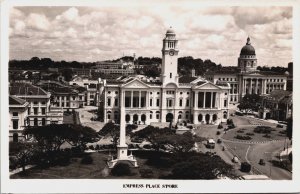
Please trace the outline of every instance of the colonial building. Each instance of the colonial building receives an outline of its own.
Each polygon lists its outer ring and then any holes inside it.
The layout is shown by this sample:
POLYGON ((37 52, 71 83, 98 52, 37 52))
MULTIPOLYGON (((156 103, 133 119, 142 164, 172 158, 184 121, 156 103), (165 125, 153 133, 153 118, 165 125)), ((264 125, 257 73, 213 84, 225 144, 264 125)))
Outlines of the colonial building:
POLYGON ((285 121, 287 118, 292 117, 293 108, 292 91, 274 90, 269 94, 262 96, 261 108, 259 110, 259 114, 260 118, 267 119, 272 119, 280 121, 285 121))
POLYGON ((54 123, 58 124, 62 124, 63 118, 63 113, 62 109, 58 109, 50 106, 50 100, 51 94, 47 92, 41 88, 27 83, 14 83, 9 87, 9 91, 10 95, 13 95, 24 100, 29 103, 27 110, 27 115, 28 126, 42 126, 48 124, 54 123))
POLYGON ((69 85, 76 86, 84 87, 86 90, 85 94, 84 92, 84 97, 81 99, 80 100, 84 99, 83 107, 84 106, 86 106, 97 105, 97 104, 99 100, 98 87, 98 80, 96 79, 90 79, 83 76, 75 76, 69 83, 69 85))
POLYGON ((23 131, 24 127, 28 125, 28 119, 27 121, 28 115, 28 109, 29 103, 22 99, 15 96, 9 96, 9 140, 11 141, 18 142, 19 140, 24 138, 23 131))
POLYGON ((52 81, 48 80, 49 81, 41 81, 36 85, 51 93, 51 103, 52 107, 64 108, 62 109, 67 110, 77 109, 84 106, 86 89, 80 86, 66 85, 56 81, 52 81))
POLYGON ((114 80, 100 80, 100 84, 99 93, 103 95, 104 105, 104 122, 112 121, 119 122, 121 111, 125 116, 126 123, 147 124, 154 122, 168 122, 173 121, 173 123, 182 122, 192 122, 196 124, 200 123, 211 124, 218 124, 227 120, 228 116, 228 96, 230 87, 228 83, 220 82, 213 83, 202 78, 192 77, 187 76, 179 77, 177 70, 177 61, 179 51, 175 31, 171 28, 167 30, 165 38, 163 39, 162 54, 162 71, 160 81, 153 81, 145 79, 141 79, 136 76, 129 76, 114 80))
POLYGON ((231 69, 226 68, 219 71, 206 73, 206 78, 214 83, 220 80, 229 82, 231 88, 229 95, 230 103, 238 103, 242 97, 246 94, 256 94, 261 95, 268 94, 274 90, 286 90, 287 82, 287 78, 288 74, 282 74, 274 72, 266 71, 257 71, 257 60, 255 50, 251 44, 250 39, 248 36, 246 44, 241 50, 240 55, 238 58, 238 63, 237 67, 231 67, 231 69))

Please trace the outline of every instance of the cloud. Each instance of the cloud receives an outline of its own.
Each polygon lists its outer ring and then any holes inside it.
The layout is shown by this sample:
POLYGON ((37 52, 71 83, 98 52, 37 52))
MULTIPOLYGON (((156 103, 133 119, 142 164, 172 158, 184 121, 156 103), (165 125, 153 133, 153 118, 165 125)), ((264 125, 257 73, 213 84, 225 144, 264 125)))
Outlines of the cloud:
POLYGON ((63 20, 72 21, 78 17, 78 10, 76 8, 72 7, 73 8, 70 8, 66 11, 60 15, 57 16, 56 19, 61 20, 63 20))
POLYGON ((50 23, 44 14, 40 14, 32 13, 27 17, 26 22, 27 26, 37 30, 43 30, 45 31, 49 29, 51 25, 50 23))
POLYGON ((247 36, 251 36, 251 41, 256 50, 259 64, 279 65, 286 64, 291 60, 292 22, 291 8, 287 7, 212 7, 182 6, 166 4, 161 4, 151 7, 124 7, 120 6, 104 7, 16 7, 10 10, 10 59, 29 59, 34 56, 43 57, 47 56, 54 60, 87 61, 95 61, 118 58, 125 54, 131 55, 136 52, 136 56, 161 57, 162 40, 167 29, 171 26, 175 29, 179 42, 180 56, 192 56, 196 58, 209 59, 223 65, 235 65, 241 48, 245 45, 247 36), (26 45, 26 52, 21 46, 26 45), (273 53, 278 53, 275 58, 273 53))

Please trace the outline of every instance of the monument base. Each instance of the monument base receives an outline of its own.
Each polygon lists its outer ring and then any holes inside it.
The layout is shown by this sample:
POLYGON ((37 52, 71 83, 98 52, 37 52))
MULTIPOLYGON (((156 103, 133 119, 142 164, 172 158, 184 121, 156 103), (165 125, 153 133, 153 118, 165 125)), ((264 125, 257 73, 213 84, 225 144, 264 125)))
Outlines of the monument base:
POLYGON ((112 156, 111 160, 108 161, 107 164, 109 168, 113 168, 118 162, 123 161, 127 161, 134 167, 138 167, 137 161, 133 155, 132 156, 132 152, 130 155, 127 155, 128 150, 128 146, 126 145, 118 145, 117 148, 117 157, 115 160, 112 156))

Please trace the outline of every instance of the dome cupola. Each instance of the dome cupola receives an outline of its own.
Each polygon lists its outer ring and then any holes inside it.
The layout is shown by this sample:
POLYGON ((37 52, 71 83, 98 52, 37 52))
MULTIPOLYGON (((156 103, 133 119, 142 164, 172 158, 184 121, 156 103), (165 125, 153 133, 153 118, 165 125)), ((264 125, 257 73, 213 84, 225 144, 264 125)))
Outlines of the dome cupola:
POLYGON ((247 43, 246 44, 241 50, 240 55, 255 55, 255 50, 253 46, 251 44, 249 36, 247 39, 247 43))
POLYGON ((242 47, 239 58, 238 59, 238 67, 240 68, 241 72, 251 72, 256 71, 257 66, 257 62, 255 50, 253 46, 251 44, 249 36, 247 39, 246 45, 242 47))

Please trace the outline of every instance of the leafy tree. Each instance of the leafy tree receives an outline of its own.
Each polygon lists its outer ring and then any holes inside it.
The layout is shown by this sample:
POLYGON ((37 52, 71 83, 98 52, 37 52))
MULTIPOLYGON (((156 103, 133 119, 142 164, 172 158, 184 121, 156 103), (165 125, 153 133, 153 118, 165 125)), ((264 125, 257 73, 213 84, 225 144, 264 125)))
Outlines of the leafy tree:
POLYGON ((258 107, 258 102, 260 102, 260 96, 256 94, 246 94, 242 99, 239 105, 238 106, 239 109, 245 111, 247 113, 249 113, 251 111, 257 111, 259 106, 258 107))
MULTIPOLYGON (((115 147, 117 146, 119 140, 120 134, 120 125, 117 125, 111 122, 107 123, 106 123, 102 129, 97 133, 102 136, 108 136, 112 137, 112 141, 115 147)), ((134 125, 127 125, 125 131, 126 129, 126 135, 130 135, 133 129, 136 129, 136 126, 134 125)))
POLYGON ((117 163, 113 168, 111 171, 111 174, 114 176, 121 176, 132 175, 130 167, 127 163, 117 163))
MULTIPOLYGON (((14 142, 10 143, 9 148, 10 155, 14 155, 15 160, 15 164, 10 164, 10 165, 18 167, 19 165, 22 169, 22 172, 25 172, 25 169, 26 165, 30 164, 31 161, 33 156, 36 151, 35 145, 31 143, 15 142, 17 143, 14 142)), ((9 161, 12 162, 14 161, 9 161)))
POLYGON ((195 139, 191 133, 187 132, 181 135, 177 134, 175 134, 172 130, 168 128, 164 128, 160 129, 161 128, 151 126, 147 126, 147 127, 133 134, 133 136, 135 136, 148 140, 152 145, 155 150, 158 151, 161 149, 166 150, 168 150, 172 152, 186 152, 190 151, 193 147, 195 143, 195 139))
POLYGON ((223 175, 232 176, 232 166, 224 162, 219 156, 215 155, 211 156, 212 155, 197 153, 193 153, 190 157, 186 158, 185 161, 180 162, 174 165, 170 175, 165 178, 178 179, 216 179, 218 176, 223 175))
POLYGON ((87 142, 93 142, 97 140, 97 134, 92 128, 79 125, 71 124, 52 124, 50 125, 34 127, 29 127, 24 130, 25 135, 33 135, 42 151, 47 151, 45 152, 54 151, 59 151, 60 147, 64 142, 68 142, 74 146, 79 146, 83 150, 87 142))
POLYGON ((143 69, 144 75, 148 76, 149 77, 155 77, 153 78, 160 76, 160 72, 158 68, 154 66, 145 66, 143 69))
POLYGON ((73 77, 73 73, 72 69, 64 69, 62 72, 62 74, 64 77, 66 81, 71 81, 72 77, 73 77))
POLYGON ((120 133, 120 126, 115 124, 111 122, 107 123, 103 126, 103 127, 98 133, 100 134, 98 135, 104 136, 108 136, 112 137, 112 140, 115 147, 116 147, 119 139, 120 133))

